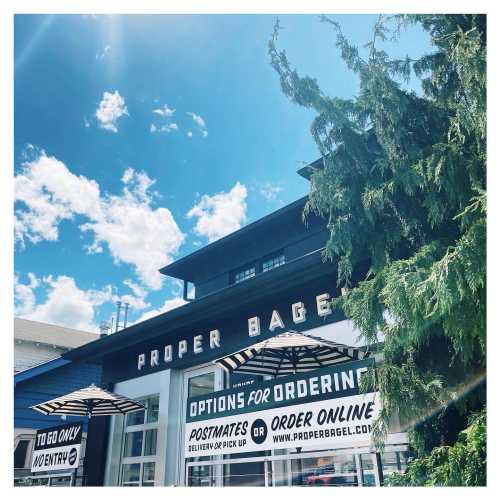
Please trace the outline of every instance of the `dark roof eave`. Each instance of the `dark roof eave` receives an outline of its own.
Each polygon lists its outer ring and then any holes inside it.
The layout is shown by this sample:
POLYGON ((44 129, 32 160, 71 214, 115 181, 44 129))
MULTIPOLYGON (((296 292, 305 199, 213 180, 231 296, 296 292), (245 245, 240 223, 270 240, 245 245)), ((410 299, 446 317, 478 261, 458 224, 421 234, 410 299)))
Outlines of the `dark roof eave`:
POLYGON ((160 269, 159 272, 165 275, 184 280, 191 278, 185 274, 188 268, 195 268, 199 262, 209 257, 212 252, 220 252, 224 246, 229 245, 254 231, 260 229, 263 225, 268 224, 287 213, 297 209, 307 201, 307 195, 255 221, 226 236, 215 241, 194 252, 175 261, 160 269))
POLYGON ((227 287, 177 308, 129 327, 116 333, 64 353, 63 357, 74 361, 79 360, 86 360, 99 361, 115 352, 152 338, 166 335, 173 330, 185 327, 207 318, 238 310, 241 304, 254 300, 261 299, 266 296, 270 296, 283 289, 283 282, 290 282, 290 288, 324 274, 328 272, 334 273, 336 268, 330 263, 323 263, 321 253, 323 249, 319 249, 311 253, 294 260, 270 272, 260 274, 248 280, 227 287))
POLYGON ((299 175, 309 181, 310 181, 313 174, 315 170, 321 170, 324 168, 323 157, 320 157, 320 158, 300 168, 297 172, 299 175))
POLYGON ((14 387, 16 384, 32 378, 43 374, 55 369, 66 365, 72 362, 67 359, 65 359, 61 356, 26 369, 22 371, 18 372, 14 374, 14 387))

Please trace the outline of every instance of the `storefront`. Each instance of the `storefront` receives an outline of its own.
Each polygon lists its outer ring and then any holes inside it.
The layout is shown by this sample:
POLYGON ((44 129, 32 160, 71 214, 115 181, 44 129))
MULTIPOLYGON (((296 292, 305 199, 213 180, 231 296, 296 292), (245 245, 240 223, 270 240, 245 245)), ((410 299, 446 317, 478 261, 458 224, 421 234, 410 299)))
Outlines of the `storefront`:
MULTIPOLYGON (((68 353, 69 358, 103 365, 103 384, 110 390, 145 403, 146 410, 99 421, 95 434, 100 436, 90 445, 93 428, 89 430, 89 484, 136 486, 186 485, 191 486, 290 486, 374 486, 382 484, 385 474, 404 470, 408 457, 408 441, 395 415, 383 453, 377 453, 370 440, 370 424, 376 416, 379 404, 375 388, 371 400, 359 393, 358 378, 370 363, 383 362, 377 353, 377 347, 360 344, 358 334, 340 313, 330 308, 330 299, 342 293, 336 286, 336 266, 322 261, 321 254, 327 235, 324 222, 313 217, 305 227, 300 219, 305 199, 301 199, 266 217, 162 269, 162 273, 184 281, 186 290, 193 283, 197 297, 178 308, 68 353), (214 361, 284 332, 302 332, 371 353, 363 361, 349 356, 328 368, 276 377, 226 371, 214 361), (359 419, 349 431, 347 423, 337 426, 354 415, 359 419), (282 416, 294 412, 293 423, 282 416), (341 403, 349 414, 338 413, 341 403), (256 394, 267 395, 256 401, 256 394)), ((362 266, 356 272, 360 275, 367 270, 362 266)))

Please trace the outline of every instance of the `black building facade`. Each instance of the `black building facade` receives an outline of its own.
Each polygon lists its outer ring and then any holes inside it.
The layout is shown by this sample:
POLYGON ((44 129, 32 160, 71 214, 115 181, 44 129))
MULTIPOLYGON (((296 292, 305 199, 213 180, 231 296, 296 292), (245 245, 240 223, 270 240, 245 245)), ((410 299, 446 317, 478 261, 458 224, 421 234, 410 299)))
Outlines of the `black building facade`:
MULTIPOLYGON (((365 349, 351 323, 329 307, 329 299, 341 294, 336 285, 336 266, 322 261, 322 252, 328 236, 325 221, 311 216, 305 225, 301 216, 307 198, 303 198, 163 268, 160 273, 183 280, 186 300, 190 287, 195 289, 195 297, 180 307, 69 352, 65 356, 73 360, 102 365, 103 385, 113 391, 146 403, 146 411, 120 416, 95 419, 90 426, 87 449, 88 484, 135 486, 232 486, 243 485, 266 486, 300 485, 341 486, 381 486, 385 474, 404 470, 408 456, 408 442, 396 415, 383 453, 377 453, 369 438, 311 431, 311 444, 297 446, 294 440, 251 451, 238 446, 246 440, 234 440, 234 449, 217 452, 208 441, 202 446, 188 448, 188 402, 206 399, 210 402, 219 395, 236 398, 254 389, 274 387, 267 377, 226 372, 213 361, 268 338, 287 332, 303 332, 338 343, 365 349)), ((304 400, 276 404, 282 414, 292 406, 297 410, 319 403, 308 395, 304 400)), ((322 406, 335 403, 335 397, 322 395, 322 406)), ((229 422, 226 411, 217 422, 229 422)), ((313 373, 307 381, 296 382, 315 384, 313 373)), ((380 363, 375 347, 371 358, 380 363)), ((302 374, 290 377, 290 384, 298 380, 302 374)))

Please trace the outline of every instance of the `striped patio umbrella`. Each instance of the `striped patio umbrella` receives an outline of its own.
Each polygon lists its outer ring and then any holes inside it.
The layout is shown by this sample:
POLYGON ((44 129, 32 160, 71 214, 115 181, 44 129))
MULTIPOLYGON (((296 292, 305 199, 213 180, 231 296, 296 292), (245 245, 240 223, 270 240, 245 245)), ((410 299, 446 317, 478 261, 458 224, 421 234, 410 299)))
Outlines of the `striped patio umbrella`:
POLYGON ((124 414, 130 412, 144 409, 144 405, 123 396, 112 393, 96 386, 93 384, 90 386, 57 398, 32 406, 31 408, 46 415, 55 415, 86 416, 90 418, 94 416, 103 416, 115 414, 124 414))
POLYGON ((295 332, 287 332, 255 344, 232 354, 214 361, 227 371, 263 375, 271 375, 275 376, 305 372, 341 362, 363 359, 370 355, 369 351, 349 346, 306 334, 295 332))

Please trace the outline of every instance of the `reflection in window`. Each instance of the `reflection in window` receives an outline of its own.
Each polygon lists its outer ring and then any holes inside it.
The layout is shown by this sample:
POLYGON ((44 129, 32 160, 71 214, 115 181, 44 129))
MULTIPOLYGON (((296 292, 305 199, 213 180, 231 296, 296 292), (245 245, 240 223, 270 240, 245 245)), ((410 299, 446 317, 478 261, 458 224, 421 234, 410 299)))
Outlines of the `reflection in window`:
POLYGON ((234 279, 235 283, 239 283, 240 282, 248 279, 255 276, 255 266, 250 267, 250 268, 237 272, 234 279))
MULTIPOLYGON (((188 397, 204 395, 215 392, 215 372, 211 371, 203 374, 190 376, 187 381, 188 393, 188 397)), ((206 467, 194 468, 191 471, 195 477, 188 480, 188 485, 199 486, 208 486, 212 485, 213 477, 213 468, 211 467, 206 467), (208 476, 204 477, 206 473, 208 476)), ((195 462, 212 459, 209 455, 201 457, 192 457, 187 459, 188 462, 195 462)))
MULTIPOLYGON (((132 412, 127 413, 126 418, 126 426, 141 425, 144 423, 145 410, 139 410, 138 411, 132 412)), ((138 401, 141 402, 142 404, 142 401, 138 401)))
POLYGON ((203 395, 209 393, 214 392, 215 388, 215 375, 214 371, 209 373, 203 374, 189 378, 188 383, 188 397, 203 395))
POLYGON ((125 435, 124 452, 123 457, 134 457, 141 456, 142 452, 143 431, 138 431, 136 432, 127 432, 125 435))
POLYGON ((323 457, 316 457, 297 459, 291 459, 292 475, 292 485, 315 486, 358 486, 356 464, 354 455, 346 454, 323 457))
POLYGON ((147 417, 146 422, 149 423, 156 422, 158 421, 159 411, 159 396, 153 396, 155 397, 148 398, 145 405, 147 410, 147 417))
POLYGON ((124 464, 122 467, 122 485, 127 486, 138 486, 140 478, 140 464, 136 463, 132 464, 124 464))
POLYGON ((155 395, 138 399, 138 401, 144 405, 146 409, 127 414, 125 420, 122 459, 121 480, 121 484, 127 486, 154 486, 155 464, 155 458, 157 450, 157 439, 159 415, 159 396, 155 395))
POLYGON ((408 452, 394 451, 389 451, 381 454, 383 473, 384 477, 386 477, 393 473, 401 473, 405 471, 407 466, 409 454, 408 452))
POLYGON ((262 265, 262 271, 265 272, 281 266, 285 264, 285 258, 284 254, 280 254, 264 261, 262 265))
POLYGON ((195 486, 202 487, 215 486, 215 475, 214 466, 210 465, 207 466, 203 465, 198 466, 188 467, 187 485, 192 487, 195 486))
POLYGON ((373 457, 373 455, 369 453, 365 453, 360 455, 360 459, 362 472, 363 486, 376 486, 375 471, 373 457))
POLYGON ((126 421, 125 425, 127 426, 141 425, 145 423, 150 423, 158 421, 159 406, 159 396, 157 395, 142 399, 138 399, 137 401, 145 406, 145 410, 140 410, 132 412, 127 413, 126 417, 126 421))
POLYGON ((142 485, 145 486, 154 486, 155 466, 155 462, 148 462, 143 464, 142 485))
POLYGON ((145 430, 145 436, 144 455, 147 456, 154 455, 156 454, 157 438, 157 429, 153 429, 149 430, 145 430))

